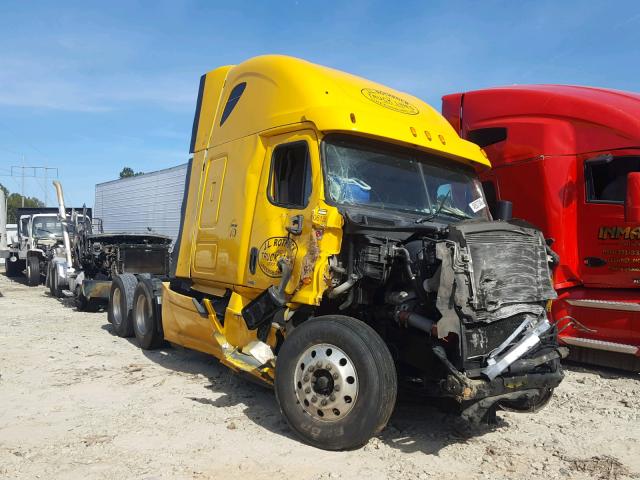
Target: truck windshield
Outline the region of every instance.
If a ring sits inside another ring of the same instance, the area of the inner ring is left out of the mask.
[[[57,217],[34,217],[32,226],[33,236],[37,238],[41,238],[62,237],[62,228],[61,224],[57,219]]]
[[[374,142],[362,142],[342,137],[328,137],[323,144],[327,197],[336,204],[369,206],[376,208],[403,211],[428,217],[434,215],[445,221],[479,217],[488,218],[488,212],[481,185],[472,169],[457,162],[417,151],[396,149],[387,145]]]

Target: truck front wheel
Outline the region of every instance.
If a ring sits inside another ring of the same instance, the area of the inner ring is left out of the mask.
[[[397,377],[394,362],[386,345],[378,334],[366,324],[351,317],[334,315],[314,318],[300,325],[287,337],[280,350],[276,362],[275,388],[277,399],[283,414],[292,429],[306,442],[316,447],[329,450],[340,450],[356,448],[364,444],[386,426],[394,408],[397,392]]]
[[[148,350],[159,348],[164,342],[161,318],[161,312],[156,301],[153,280],[149,279],[142,279],[136,287],[134,294],[132,315],[133,317],[133,329],[136,337],[141,348]]]
[[[56,266],[52,261],[49,265],[49,277],[48,275],[49,283],[50,293],[52,297],[58,298],[62,298],[63,296],[62,288],[59,284],[59,280]]]
[[[138,281],[134,274],[125,273],[117,275],[113,278],[110,293],[108,308],[108,321],[112,323],[114,332],[119,336],[124,338],[133,336],[132,316],[131,313],[135,288]]]
[[[35,286],[39,285],[41,280],[40,271],[40,261],[38,257],[33,255],[28,257],[26,262],[27,278],[27,282],[29,286]]]

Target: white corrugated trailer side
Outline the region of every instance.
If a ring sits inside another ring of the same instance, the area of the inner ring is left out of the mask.
[[[95,188],[95,200],[93,212],[94,218],[102,219],[104,233],[146,233],[151,232],[169,236],[175,241],[178,235],[180,223],[181,210],[188,164],[184,164],[174,167],[147,173],[141,175],[97,184]]]

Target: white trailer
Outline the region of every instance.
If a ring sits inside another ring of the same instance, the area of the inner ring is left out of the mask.
[[[183,164],[171,168],[155,171],[132,177],[97,184],[95,188],[94,219],[102,221],[102,228],[105,233],[119,233],[123,232],[139,234],[155,233],[167,236],[173,240],[177,238],[180,224],[182,200],[183,198],[188,164]]]

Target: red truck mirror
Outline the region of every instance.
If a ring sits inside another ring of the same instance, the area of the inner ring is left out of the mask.
[[[627,175],[625,206],[625,222],[630,223],[640,223],[640,172],[632,172]]]

